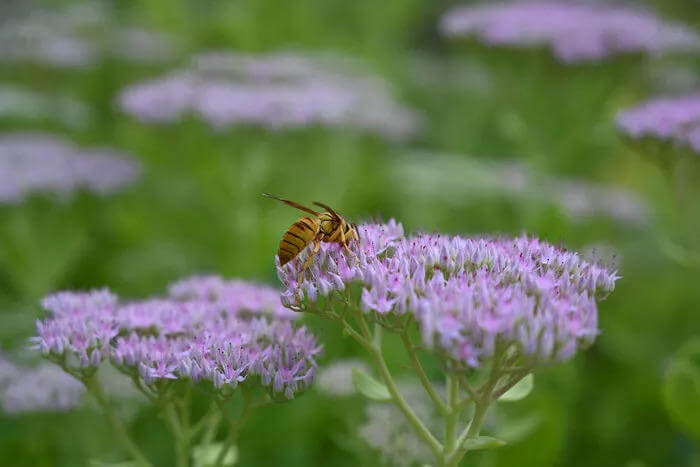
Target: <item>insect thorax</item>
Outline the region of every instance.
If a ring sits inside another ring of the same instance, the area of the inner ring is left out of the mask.
[[[326,235],[330,235],[337,229],[340,224],[335,218],[332,214],[325,212],[319,215],[319,223],[321,232]]]

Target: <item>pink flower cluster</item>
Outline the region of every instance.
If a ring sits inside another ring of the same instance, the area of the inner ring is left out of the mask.
[[[218,277],[192,277],[170,286],[170,296],[121,304],[116,296],[105,290],[84,293],[62,292],[44,298],[43,306],[50,313],[48,318],[37,322],[36,346],[42,353],[77,371],[90,371],[107,359],[119,368],[129,373],[135,372],[144,384],[150,385],[164,379],[186,379],[195,383],[208,382],[215,388],[233,387],[252,377],[273,391],[291,398],[312,383],[316,366],[315,357],[321,350],[314,336],[304,328],[295,326],[292,319],[295,315],[279,305],[279,293],[268,286],[236,280],[226,281]]]
[[[345,71],[343,65],[309,55],[278,53],[263,55],[250,55],[215,52],[196,56],[189,67],[160,78],[130,86],[119,96],[119,105],[124,112],[146,123],[166,123],[176,121],[191,113],[200,117],[214,128],[220,129],[236,125],[259,125],[271,129],[294,128],[318,125],[326,127],[345,127],[379,133],[393,139],[401,139],[411,137],[418,129],[419,121],[413,112],[394,101],[385,83],[374,77]]]
[[[624,110],[617,115],[616,122],[619,130],[631,138],[638,139],[647,137],[669,142],[678,146],[685,146],[700,154],[700,93],[655,99],[650,100],[630,109]]]
[[[567,63],[600,61],[620,53],[639,53],[658,54],[666,52],[684,52],[700,50],[700,37],[691,29],[678,24],[663,21],[650,12],[628,7],[614,6],[593,2],[520,1],[516,2],[461,6],[448,11],[442,19],[441,30],[447,37],[475,37],[486,44],[500,46],[526,47],[545,46],[550,48],[557,59]]]
[[[313,302],[336,291],[343,291],[352,283],[360,284],[362,289],[358,304],[364,312],[374,315],[412,315],[420,328],[425,345],[461,364],[475,367],[494,353],[497,341],[515,345],[532,361],[558,361],[568,359],[580,348],[592,343],[597,334],[597,303],[613,290],[617,275],[601,266],[587,262],[577,254],[529,237],[510,238],[468,238],[431,234],[404,237],[401,225],[392,220],[387,224],[367,224],[359,227],[360,243],[354,246],[358,260],[348,256],[335,244],[323,244],[301,287],[303,298]],[[278,270],[278,274],[286,289],[282,300],[292,304],[297,289],[299,268],[308,253],[307,249],[297,258]]]
[[[50,192],[66,195],[81,188],[100,194],[108,194],[118,191],[136,180],[141,175],[141,166],[133,157],[112,149],[98,148],[85,149],[77,147],[58,137],[49,134],[20,132],[0,134],[0,203],[17,203],[33,192]]]

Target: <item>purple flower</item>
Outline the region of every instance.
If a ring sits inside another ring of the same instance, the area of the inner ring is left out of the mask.
[[[46,297],[42,302],[42,306],[52,314],[50,318],[36,323],[37,335],[33,340],[35,347],[45,356],[59,357],[68,356],[77,361],[78,368],[95,368],[105,356],[109,355],[109,346],[111,341],[119,332],[116,316],[116,297],[106,290],[99,290],[85,293],[62,292]]]
[[[652,138],[683,147],[688,147],[700,155],[700,93],[681,96],[653,99],[633,108],[620,112],[616,118],[618,129],[627,136],[633,139]]]
[[[293,326],[293,313],[281,307],[278,292],[267,286],[239,280],[227,280],[214,276],[198,276],[181,281],[169,286],[170,296],[118,304],[117,298],[105,290],[86,293],[63,292],[44,298],[43,307],[51,313],[45,320],[37,322],[37,335],[34,339],[35,346],[45,355],[61,362],[73,370],[92,370],[107,358],[126,373],[138,375],[146,386],[163,380],[182,379],[196,383],[207,382],[215,388],[232,387],[250,379],[258,380],[273,392],[291,398],[312,384],[316,355],[322,352],[313,335],[304,328]]]
[[[24,412],[45,411],[64,411],[79,405],[84,391],[81,383],[74,378],[66,374],[54,365],[44,364],[34,368],[25,368],[17,366],[0,355],[0,404],[6,413],[15,414]]]
[[[419,325],[425,345],[461,364],[474,367],[493,354],[498,341],[516,347],[532,362],[567,360],[578,349],[592,343],[597,334],[597,302],[613,291],[617,275],[601,266],[584,261],[579,255],[528,237],[508,238],[468,238],[439,235],[402,236],[400,227],[393,220],[391,225],[372,224],[359,226],[361,243],[354,246],[359,261],[346,257],[344,251],[335,244],[323,244],[307,274],[300,293],[313,302],[318,294],[327,295],[334,290],[343,290],[353,281],[363,286],[358,306],[366,313],[389,316],[411,314]],[[305,249],[295,260],[277,270],[287,289],[282,295],[287,302],[292,302],[298,281],[297,272],[308,253]],[[339,284],[330,278],[339,276],[339,265],[352,271]]]
[[[99,194],[108,194],[119,190],[139,177],[140,169],[138,162],[126,155],[113,150],[99,149],[80,149],[54,136],[36,133],[16,133],[0,135],[0,203],[18,203],[31,192],[46,191],[66,195],[79,188],[84,188]]]
[[[386,85],[378,79],[349,72],[346,65],[317,57],[282,53],[256,56],[219,53],[209,53],[194,58],[190,67],[167,76],[130,87],[121,94],[119,103],[123,111],[142,121],[150,123],[163,123],[175,121],[188,113],[195,113],[216,129],[247,124],[261,125],[271,129],[302,127],[313,125],[350,127],[380,133],[392,138],[407,138],[417,131],[418,120],[412,112],[394,102]]]
[[[296,319],[298,314],[290,311],[281,304],[278,290],[268,286],[241,280],[225,280],[218,276],[194,276],[169,286],[169,296],[181,300],[197,299],[219,303],[236,314],[270,314],[282,318]]]
[[[617,54],[639,52],[653,54],[668,52],[687,52],[700,50],[700,37],[690,29],[675,23],[664,22],[650,12],[627,7],[619,7],[592,3],[537,1],[517,2],[457,7],[447,12],[442,20],[441,27],[443,34],[449,37],[459,37],[472,36],[489,45],[523,47],[548,46],[558,60],[566,63],[599,61]]]

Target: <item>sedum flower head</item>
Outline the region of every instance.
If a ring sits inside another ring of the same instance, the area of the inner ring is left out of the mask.
[[[497,342],[514,345],[533,363],[566,360],[579,349],[592,343],[598,332],[596,303],[611,292],[618,277],[614,272],[585,261],[578,255],[533,238],[467,238],[434,234],[403,237],[400,225],[392,221],[389,225],[372,224],[359,226],[361,242],[356,248],[358,261],[347,257],[336,244],[323,244],[300,289],[304,298],[310,302],[346,289],[353,283],[361,284],[359,307],[376,318],[411,315],[419,325],[425,345],[461,366],[477,367],[494,353]],[[309,251],[304,251],[298,258],[278,269],[279,278],[287,288],[282,299],[292,304],[297,287],[299,266]]]
[[[700,93],[679,96],[653,99],[630,109],[624,110],[617,115],[616,121],[619,130],[627,136],[633,139],[651,138],[666,142],[683,147],[688,147],[700,155]]]
[[[197,115],[214,128],[224,128],[236,125],[259,125],[272,129],[304,127],[314,125],[330,127],[346,127],[377,132],[391,138],[403,138],[411,136],[417,129],[418,121],[412,112],[393,101],[385,83],[378,79],[346,70],[343,61],[324,60],[320,57],[287,53],[252,55],[220,53],[209,53],[195,57],[189,67],[166,76],[127,88],[120,96],[119,104],[124,112],[146,123],[164,123],[176,121],[190,113]]]
[[[140,165],[133,158],[110,149],[81,149],[52,135],[36,133],[10,133],[0,135],[0,203],[18,203],[32,192],[45,191],[66,195],[80,188],[86,189],[99,194],[107,194],[115,192],[137,179],[140,175]]]
[[[249,379],[254,379],[277,395],[291,398],[311,384],[316,366],[315,357],[321,350],[313,335],[304,328],[295,326],[290,312],[280,310],[277,302],[271,302],[270,297],[279,294],[271,287],[240,281],[227,281],[214,277],[196,277],[171,285],[170,296],[120,304],[117,297],[105,290],[83,293],[63,292],[47,297],[42,304],[50,314],[45,320],[37,322],[36,346],[43,354],[67,367],[71,372],[92,371],[104,360],[109,359],[114,365],[128,373],[137,375],[145,385],[157,385],[159,381],[176,379],[206,383],[216,389],[232,388]]]
[[[547,46],[559,61],[567,63],[601,61],[613,55],[625,53],[637,53],[658,54],[666,52],[700,51],[700,37],[690,29],[678,24],[663,21],[650,12],[628,7],[576,2],[525,1],[518,2],[456,7],[446,13],[442,20],[441,27],[443,34],[449,37],[475,37],[488,45],[524,47]]]

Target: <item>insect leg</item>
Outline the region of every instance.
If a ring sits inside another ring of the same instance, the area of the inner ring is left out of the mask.
[[[356,264],[359,264],[359,259],[355,253],[349,249],[348,242],[345,236],[344,229],[344,225],[339,226],[341,243],[348,254],[352,256],[355,260]]]
[[[298,306],[300,301],[300,290],[304,280],[306,268],[307,270],[311,263],[311,262],[315,256],[318,252],[320,248],[321,241],[319,237],[316,237],[313,248],[310,254],[304,263],[299,273],[299,277],[296,291],[295,296],[296,305]]]

